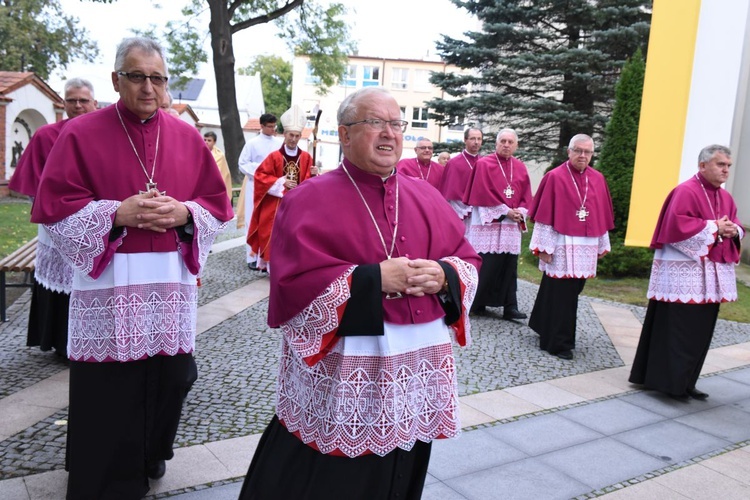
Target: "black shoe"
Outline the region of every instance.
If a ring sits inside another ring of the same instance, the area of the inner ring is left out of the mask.
[[[249,270],[254,271],[258,271],[259,269],[256,265],[252,263],[248,263],[247,266]]]
[[[166,465],[165,460],[157,460],[155,461],[147,461],[146,466],[146,473],[149,478],[156,480],[161,478],[165,475],[166,469]]]
[[[520,312],[517,308],[513,307],[514,308],[504,308],[503,319],[508,320],[516,320],[527,319],[527,314]]]
[[[567,360],[571,360],[574,358],[573,354],[571,350],[565,350],[553,354],[560,359]]]
[[[485,306],[475,306],[477,307],[472,307],[470,310],[470,314],[481,316],[486,315],[487,311]]]
[[[677,401],[685,403],[689,401],[690,396],[686,393],[687,394],[676,395],[670,394],[669,397]]]
[[[710,395],[706,393],[699,390],[695,388],[689,388],[691,389],[687,389],[687,395],[697,400],[706,400],[709,396]]]

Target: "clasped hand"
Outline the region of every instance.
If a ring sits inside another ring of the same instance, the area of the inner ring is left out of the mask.
[[[114,223],[115,227],[126,226],[163,233],[171,228],[187,224],[189,211],[184,204],[169,196],[161,195],[153,189],[151,192],[131,196],[123,201],[117,211]]]
[[[739,233],[737,226],[725,215],[725,216],[718,220],[717,219],[718,229],[718,234],[723,238],[728,238],[730,239],[736,237]]]
[[[417,259],[411,260],[405,257],[398,258],[385,260],[380,263],[382,291],[386,293],[402,293],[419,297],[429,294],[436,294],[441,290],[446,279],[443,269],[435,260]]]

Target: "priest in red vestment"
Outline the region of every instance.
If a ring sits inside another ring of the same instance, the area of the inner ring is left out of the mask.
[[[532,199],[529,175],[524,163],[513,156],[518,146],[517,133],[511,129],[503,129],[497,135],[495,152],[480,159],[472,173],[464,197],[465,204],[472,207],[468,239],[482,258],[483,263],[479,277],[479,285],[472,309],[476,314],[484,314],[487,307],[503,307],[503,318],[507,320],[525,319],[527,315],[519,311],[517,301],[517,268],[521,245],[522,232],[526,231],[526,218]]]
[[[297,146],[306,122],[306,117],[300,106],[294,105],[281,116],[284,138],[284,142],[279,150],[273,151],[261,163],[255,171],[254,178],[254,202],[247,242],[251,249],[257,256],[257,267],[261,270],[268,270],[271,257],[271,240],[274,223],[278,208],[284,196],[301,183],[318,173],[317,167],[313,165],[312,157]]]
[[[121,98],[113,106],[73,119],[60,134],[46,162],[31,220],[45,225],[56,247],[75,269],[69,311],[70,401],[66,466],[69,471],[67,498],[142,498],[149,490],[148,478],[157,479],[165,474],[165,460],[170,459],[184,398],[198,375],[192,353],[195,347],[197,303],[197,278],[207,258],[213,239],[233,216],[224,185],[211,154],[195,128],[158,110],[168,79],[162,48],[147,38],[127,38],[118,47],[112,81]]]
[[[396,101],[381,87],[367,87],[346,97],[338,110],[338,133],[345,158],[338,169],[306,182],[287,195],[279,210],[272,245],[275,260],[269,296],[269,326],[281,328],[282,348],[278,381],[276,414],[260,440],[239,498],[389,498],[420,499],[427,471],[432,439],[456,437],[460,429],[455,357],[451,339],[464,346],[471,340],[468,312],[475,292],[480,259],[463,236],[463,226],[436,189],[426,189],[422,181],[396,173],[394,168],[401,154],[405,122]]]
[[[69,299],[72,285],[73,269],[62,257],[55,248],[49,235],[42,225],[38,225],[38,240],[36,252],[36,260],[27,334],[27,346],[39,346],[42,351],[54,349],[57,355],[66,356]],[[64,87],[64,109],[68,118],[39,128],[31,139],[19,161],[9,184],[9,189],[29,196],[33,201],[36,197],[40,178],[48,156],[61,131],[67,124],[69,120],[97,109],[93,86],[89,81],[79,78],[74,78],[67,81]]]
[[[417,141],[417,145],[414,149],[416,154],[416,158],[405,158],[398,162],[397,167],[398,173],[424,180],[436,188],[439,187],[445,167],[437,162],[432,161],[433,147],[432,142],[428,139],[422,138]]]
[[[586,279],[596,275],[597,260],[610,251],[609,233],[614,227],[614,218],[611,198],[605,178],[601,173],[588,165],[594,153],[594,142],[588,135],[578,134],[571,139],[568,149],[569,160],[545,174],[534,197],[529,216],[535,223],[530,244],[531,251],[539,257],[539,268],[543,272],[542,279],[529,322],[529,326],[540,335],[540,348],[564,360],[572,360],[576,334],[578,297],[584,287]]]
[[[702,149],[698,158],[698,173],[676,187],[664,201],[651,244],[655,252],[647,297],[650,299],[629,381],[680,399],[706,399],[709,395],[695,387],[711,342],[721,303],[738,300],[734,266],[740,261],[740,241],[745,234],[737,215],[737,208],[731,195],[721,187],[727,180],[732,162],[730,148],[718,145],[711,145]]]
[[[465,149],[447,162],[438,188],[448,202],[465,225],[467,235],[470,226],[472,207],[463,203],[464,195],[474,168],[481,155],[479,153],[483,139],[483,132],[477,128],[467,128],[464,133]]]

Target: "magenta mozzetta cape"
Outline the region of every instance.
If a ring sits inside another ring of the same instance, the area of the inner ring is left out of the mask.
[[[741,225],[737,215],[737,208],[731,195],[724,189],[715,187],[709,183],[699,173],[675,187],[667,197],[664,203],[658,220],[650,247],[654,249],[661,248],[666,244],[672,244],[686,240],[702,231],[706,226],[706,221],[720,219],[725,215],[736,224]],[[733,239],[725,239],[721,242],[716,242],[711,248],[708,254],[709,260],[719,263],[738,263],[740,258],[740,251],[739,246]]]
[[[302,311],[333,282],[354,266],[379,263],[387,258],[367,208],[341,166],[335,171],[310,179],[286,194],[277,213],[274,228],[285,227],[286,239],[280,238],[275,230],[271,242],[272,254],[286,257],[274,261],[271,276],[268,323],[276,328]],[[403,256],[413,259],[421,258],[435,260],[450,256],[456,256],[479,269],[480,258],[464,238],[464,226],[437,190],[427,189],[420,180],[401,175],[391,175],[385,182],[378,176],[362,171],[346,160],[344,164],[359,187],[377,222],[386,244],[390,250],[396,211],[396,196],[398,184],[398,231],[393,258]],[[416,324],[430,322],[445,315],[436,295],[389,300],[383,299],[384,321],[397,324]],[[427,228],[423,221],[428,219],[441,221]]]
[[[614,228],[614,218],[611,198],[605,178],[600,172],[587,165],[582,173],[570,166],[570,174],[566,162],[545,174],[535,195],[528,216],[533,220],[553,227],[556,232],[568,236],[591,237],[599,237]],[[589,214],[585,221],[580,221],[576,214],[580,207],[580,201],[571,177],[571,173],[578,187],[581,197],[583,197],[586,189],[585,179],[588,178],[589,188],[585,205]]]
[[[511,178],[511,168],[508,161],[503,161],[503,167],[499,166],[497,155],[491,154],[480,159],[473,171],[463,201],[466,205],[492,207],[504,204],[510,208],[528,208],[532,201],[532,197],[529,177],[527,169],[524,163],[516,158],[511,157],[512,165],[512,180],[510,184],[514,192],[511,198],[507,198],[504,193]],[[505,175],[501,171],[502,167]]]
[[[438,188],[441,192],[446,200],[453,200],[462,201],[467,187],[470,181],[473,169],[480,157],[479,155],[473,156],[464,151],[450,159],[444,168],[442,178]]]
[[[35,197],[44,166],[51,150],[62,130],[69,120],[64,120],[41,127],[35,132],[17,165],[9,184],[9,189],[31,197]]]
[[[436,188],[438,188],[441,182],[445,167],[437,162],[432,161],[426,166],[420,163],[417,158],[401,159],[397,164],[396,168],[398,173],[424,180]]]
[[[92,201],[107,200],[121,201],[145,189],[146,177],[121,124],[114,106],[80,116],[69,122],[52,148],[40,182],[38,197],[32,211],[32,222],[50,224],[55,223],[79,211]],[[212,155],[194,128],[159,111],[145,124],[120,102],[116,104],[136,148],[149,173],[156,154],[157,135],[160,134],[159,148],[154,177],[159,189],[179,201],[194,201],[220,221],[229,221],[233,215],[226,194],[225,187]],[[111,245],[99,261],[101,265],[92,272],[92,277],[96,278],[114,253],[169,252],[177,250],[178,239],[174,228],[162,234],[129,226],[120,246]],[[194,275],[198,271],[196,261],[185,258],[188,268]]]

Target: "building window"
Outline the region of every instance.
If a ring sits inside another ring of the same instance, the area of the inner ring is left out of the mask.
[[[357,65],[348,65],[344,76],[342,79],[341,84],[342,86],[351,87],[356,87],[357,83]]]
[[[429,80],[430,76],[430,71],[426,70],[415,70],[414,81],[414,89],[417,91],[426,91],[428,92],[432,90],[432,87]]]
[[[381,69],[377,66],[363,66],[363,87],[374,86],[378,86],[380,82],[379,71]]]
[[[400,106],[400,116],[402,120],[405,120],[406,118],[406,107],[404,106]]]
[[[424,129],[428,128],[428,107],[421,108],[415,107],[413,109],[412,120],[411,124],[412,128],[420,128]]]
[[[392,79],[391,88],[396,89],[406,89],[408,86],[408,68],[394,68],[392,74]]]
[[[321,82],[320,81],[319,77],[318,77],[313,74],[311,65],[308,62],[306,65],[306,72],[305,83],[311,85],[317,85]]]

